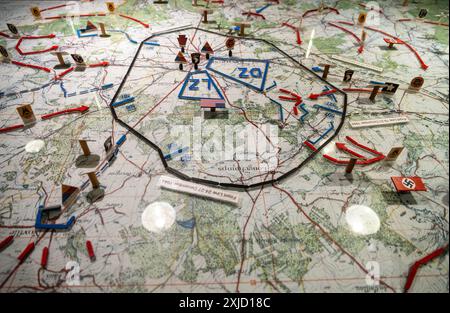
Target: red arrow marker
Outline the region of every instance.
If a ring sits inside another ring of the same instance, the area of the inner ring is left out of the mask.
[[[20,125],[15,125],[3,128],[0,128],[0,133],[4,133],[18,129],[20,129],[24,127],[24,125],[22,124],[18,124]]]
[[[404,287],[404,291],[406,294],[410,288],[411,287],[418,270],[421,266],[426,264],[437,257],[445,253],[445,252],[448,247],[448,243],[446,246],[439,248],[423,258],[415,262],[410,268],[406,283]]]
[[[15,47],[15,48],[21,56],[22,55],[31,55],[43,53],[59,49],[57,45],[53,45],[53,46],[47,49],[41,50],[31,51],[25,52],[20,49],[20,46],[23,40],[34,39],[46,39],[46,38],[50,39],[55,38],[55,34],[49,34],[51,35],[37,36],[22,36],[18,41]]]
[[[309,99],[317,99],[319,97],[324,96],[335,93],[336,92],[338,91],[335,89],[330,89],[332,90],[328,90],[318,94],[311,93],[309,96]]]
[[[336,147],[340,150],[348,153],[359,158],[364,159],[365,157],[363,155],[359,154],[352,150],[348,148],[345,144],[346,143],[336,143]]]
[[[292,29],[296,32],[297,44],[301,45],[302,41],[301,39],[300,32],[299,28],[292,25],[288,23],[284,22],[283,21],[282,26],[284,26],[288,27]]]
[[[75,113],[84,113],[88,111],[89,109],[89,107],[84,105],[76,108],[74,108],[68,109],[43,115],[41,117],[42,120],[46,120],[57,116],[66,114]]]
[[[58,80],[59,80],[63,77],[69,73],[74,70],[74,67],[71,67],[66,70],[62,72],[53,79]]]
[[[118,15],[121,16],[121,17],[129,19],[138,23],[142,25],[146,28],[149,28],[149,24],[143,22],[137,19],[126,15],[120,14]]]
[[[253,12],[247,11],[249,12],[243,12],[242,15],[253,16],[259,17],[263,19],[264,20],[266,19],[264,15],[259,13]]]
[[[6,38],[11,38],[8,34],[1,32],[0,31],[0,36],[2,36]]]
[[[345,145],[337,142],[336,144],[338,148],[343,148],[342,145],[344,146],[348,153],[357,156],[361,156],[363,159],[356,162],[357,165],[369,165],[381,161],[386,157],[381,153],[357,142],[351,137],[347,136],[346,138],[348,141],[364,150],[368,151],[378,156],[374,158],[367,159],[361,155],[345,147]],[[351,161],[347,160],[342,160],[338,159],[324,153],[323,157],[332,162],[338,164],[342,165],[346,165]],[[313,151],[317,150],[314,145],[305,140],[304,144]]]
[[[28,64],[21,62],[12,60],[11,63],[21,67],[26,67],[35,69],[42,70],[46,72],[50,72],[52,71],[48,68],[36,65]]]
[[[90,64],[89,67],[91,68],[100,67],[104,67],[109,66],[109,62],[108,61],[104,61],[99,63],[94,64]]]

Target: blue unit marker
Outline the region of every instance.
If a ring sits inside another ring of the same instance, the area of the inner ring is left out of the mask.
[[[195,218],[190,219],[185,221],[177,221],[177,224],[184,228],[191,229],[193,229],[195,226],[196,225]]]
[[[334,125],[332,121],[328,122],[330,123],[330,127],[315,140],[313,141],[309,139],[307,140],[311,143],[315,145],[318,142],[322,139],[330,132],[334,129]]]
[[[265,90],[266,92],[271,90],[276,87],[277,87],[277,84],[275,80],[272,85],[265,89],[267,90]]]
[[[247,87],[263,93],[267,77],[270,61],[268,60],[251,59],[229,58],[216,57],[212,57],[206,66],[206,70],[207,69],[224,77],[239,83]],[[242,63],[243,62],[251,62],[259,64],[263,63],[264,67],[263,73],[260,68],[255,67],[249,70],[248,74],[244,71],[244,67],[238,67],[240,71],[239,77],[234,77],[221,71],[217,69],[212,68],[213,63],[217,60],[218,61]],[[246,78],[261,78],[261,82],[259,86],[254,85],[245,81]],[[259,75],[262,73],[261,77]]]
[[[113,107],[115,108],[131,102],[134,102],[135,98],[133,97],[128,97],[124,99],[113,103],[112,106]]]
[[[125,141],[126,139],[126,135],[122,135],[116,143],[117,146],[121,146]]]
[[[94,37],[98,36],[98,34],[86,34],[82,35],[81,32],[80,28],[79,30],[78,28],[76,31],[78,38]]]
[[[183,147],[185,148],[181,148],[169,153],[170,154],[165,155],[164,158],[166,160],[170,160],[174,157],[178,155],[182,154],[190,149],[187,147]]]
[[[385,83],[383,82],[374,81],[370,81],[370,84],[379,85],[385,85]]]
[[[259,14],[269,7],[271,6],[270,2],[269,4],[266,4],[266,5],[255,10],[255,12]]]
[[[127,111],[131,113],[131,112],[135,112],[136,110],[136,108],[134,104],[130,104],[126,106]]]
[[[113,83],[108,83],[110,84],[106,84],[102,86],[101,87],[102,90],[108,89],[113,87]]]
[[[156,46],[160,46],[161,45],[157,42],[153,42],[149,41],[147,42],[148,41],[144,42],[144,45]]]
[[[284,122],[283,109],[282,105],[277,101],[269,97],[269,100],[278,105],[279,111],[279,118],[281,122]]]
[[[219,100],[225,100],[221,92],[217,86],[214,81],[206,70],[200,70],[202,71],[189,72],[186,77],[178,96],[179,99],[188,100],[200,100],[204,99]],[[208,86],[208,91],[214,90],[218,97],[211,98],[213,97],[207,97],[199,95],[200,96],[186,96],[185,94],[187,85],[189,90],[196,91],[195,89],[191,89],[194,83],[196,87],[201,81],[201,79],[194,79],[199,82],[192,82],[191,76],[199,74],[204,74],[208,77],[203,81],[206,81]]]
[[[324,106],[316,104],[313,107],[317,109],[321,109],[327,111],[337,114],[342,115],[343,113],[343,112]]]
[[[71,216],[67,223],[63,224],[43,224],[42,221],[42,209],[44,208],[41,204],[38,209],[38,212],[36,217],[35,228],[38,229],[62,230],[66,230],[70,229],[73,225],[75,221],[75,216]]]
[[[326,96],[335,102],[337,102],[337,99],[334,94],[329,94]],[[323,92],[324,91],[328,91],[332,89],[328,86],[324,86]]]
[[[323,69],[322,68],[318,66],[314,66],[313,68],[312,66],[312,71],[317,72],[323,72]]]
[[[301,110],[303,113],[302,117],[301,115],[300,118],[301,122],[304,122],[305,117],[310,113],[308,112],[310,111],[306,110],[305,105],[306,107],[305,103],[301,103],[303,104],[299,104],[301,105],[299,106]]]

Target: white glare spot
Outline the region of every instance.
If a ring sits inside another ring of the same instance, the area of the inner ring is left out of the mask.
[[[42,140],[33,140],[29,142],[28,142],[25,147],[25,151],[29,153],[35,153],[39,152],[45,145],[45,142]]]
[[[174,208],[170,204],[166,202],[155,202],[146,207],[141,217],[142,223],[143,225],[148,231],[158,233],[168,229],[174,224],[176,216],[176,212]]]
[[[352,231],[357,234],[364,235],[368,235],[376,233],[380,227],[380,221],[378,215],[370,208],[365,206],[359,205],[353,205],[347,209],[345,217],[347,223]]]

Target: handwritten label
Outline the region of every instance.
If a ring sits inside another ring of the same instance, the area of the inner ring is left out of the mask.
[[[171,177],[165,176],[161,176],[159,182],[159,186],[162,188],[185,193],[221,201],[233,204],[239,206],[240,201],[238,193],[210,187],[194,183],[189,182],[179,179]]]
[[[352,128],[360,128],[365,127],[380,126],[389,125],[400,124],[409,122],[408,118],[404,116],[399,116],[401,117],[397,117],[378,119],[365,120],[355,121],[350,121],[350,124]]]

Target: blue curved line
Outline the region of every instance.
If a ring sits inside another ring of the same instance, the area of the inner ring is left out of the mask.
[[[130,35],[126,32],[121,30],[107,30],[110,32],[118,32],[124,34],[130,42],[134,44],[138,44],[138,42],[136,40],[132,39]],[[144,42],[145,45],[158,46],[160,46],[160,44],[156,42]]]

